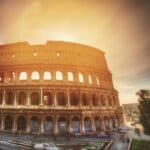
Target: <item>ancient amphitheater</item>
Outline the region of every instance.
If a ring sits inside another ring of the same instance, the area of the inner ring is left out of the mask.
[[[85,133],[94,132],[102,130],[110,130],[119,126],[122,121],[122,110],[119,103],[118,94],[113,85],[112,79],[112,75],[108,67],[104,56],[104,52],[95,48],[88,46],[69,42],[55,41],[49,41],[44,45],[31,45],[26,42],[14,43],[12,44],[0,45],[0,130],[4,132],[11,132],[15,133],[17,132],[37,134],[63,135],[67,133]]]

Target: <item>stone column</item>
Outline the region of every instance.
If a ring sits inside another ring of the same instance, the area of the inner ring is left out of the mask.
[[[2,106],[5,106],[6,102],[5,100],[6,96],[6,92],[5,87],[3,93]]]
[[[101,119],[101,129],[105,131],[106,130],[104,121],[105,120]]]
[[[13,126],[12,132],[15,133],[17,132],[17,117],[15,116],[14,115]]]
[[[104,95],[105,103],[105,107],[109,107],[107,95]]]
[[[89,103],[91,110],[93,107],[93,100],[92,93],[89,93],[88,100],[89,98]]]
[[[41,86],[40,91],[40,106],[43,106],[43,90]]]
[[[80,128],[81,133],[85,133],[84,118],[82,115],[81,119],[81,123]]]
[[[40,132],[42,135],[44,132],[44,119],[42,115],[43,115],[42,113],[41,117],[41,121]]]
[[[27,118],[26,123],[27,123],[26,126],[26,132],[29,133],[31,132],[30,121],[30,116],[28,114],[27,116],[26,120]]]
[[[27,95],[27,106],[30,106],[31,105],[30,96],[30,92],[28,90]]]
[[[14,96],[14,105],[16,108],[17,104],[17,91],[15,91]]]
[[[54,90],[54,107],[58,106],[57,105],[57,97],[56,90]]]
[[[68,89],[67,94],[67,106],[69,109],[70,105],[70,94]]]
[[[71,120],[71,116],[69,116],[68,119],[68,132],[71,133],[72,133],[72,129]]]
[[[4,116],[1,116],[1,131],[5,130],[4,129]]]
[[[58,121],[57,123],[58,116],[55,116],[54,121],[54,135],[58,135]]]
[[[79,91],[79,107],[82,108],[82,94],[80,90]]]
[[[91,118],[92,124],[92,131],[95,132],[96,131],[95,122],[94,118]]]
[[[75,83],[79,83],[79,74],[77,72],[73,72],[74,77],[74,81]]]

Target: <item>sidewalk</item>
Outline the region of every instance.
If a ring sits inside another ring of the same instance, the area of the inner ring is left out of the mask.
[[[127,150],[128,148],[128,144],[130,143],[127,143],[126,136],[123,140],[121,139],[120,138],[121,134],[119,133],[113,132],[113,135],[112,133],[111,137],[113,141],[113,143],[110,149],[111,150]]]

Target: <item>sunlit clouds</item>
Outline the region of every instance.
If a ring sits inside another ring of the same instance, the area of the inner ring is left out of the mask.
[[[141,88],[149,88],[150,80],[150,33],[150,11],[150,4],[147,0],[143,1],[137,0],[90,0],[28,0],[15,0],[11,1],[7,0],[0,0],[0,44],[22,41],[27,41],[32,44],[46,43],[47,40],[60,40],[76,42],[94,46],[105,51],[109,67],[112,72],[115,85],[119,92],[121,103],[136,102],[135,92]]]

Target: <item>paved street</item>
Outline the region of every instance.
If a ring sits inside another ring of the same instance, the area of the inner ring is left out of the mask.
[[[128,146],[127,140],[127,136],[122,134],[122,133],[113,132],[111,136],[112,140],[113,140],[113,144],[110,149],[111,150],[127,150]]]

